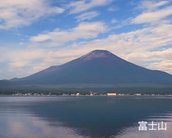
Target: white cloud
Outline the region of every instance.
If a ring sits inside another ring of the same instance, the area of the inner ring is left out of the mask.
[[[28,25],[41,18],[42,17],[58,14],[59,14],[65,11],[63,9],[59,7],[51,6],[49,2],[46,0],[4,0],[0,0],[0,29],[6,29],[14,27],[18,27],[26,25]]]
[[[33,65],[34,61],[35,61],[39,59],[41,59],[45,56],[42,56],[47,53],[43,50],[39,49],[25,49],[23,50],[19,50],[15,52],[10,52],[10,53],[9,57],[13,57],[9,63],[12,68],[19,68],[24,67],[32,63]]]
[[[99,13],[94,11],[90,11],[92,12],[86,12],[81,14],[77,16],[76,17],[77,21],[81,22],[80,21],[90,20],[94,18],[99,15]]]
[[[100,22],[92,22],[88,23],[84,22],[85,23],[80,23],[79,25],[75,27],[70,29],[64,30],[54,29],[56,30],[46,33],[40,34],[36,36],[33,36],[31,39],[32,42],[41,42],[48,41],[59,42],[57,43],[62,44],[71,41],[76,41],[80,39],[86,39],[93,38],[97,37],[100,33],[102,33],[106,31],[106,27],[104,23]]]
[[[95,7],[103,6],[108,4],[112,1],[110,0],[79,0],[77,1],[76,1],[69,3],[70,13],[74,14],[77,13],[78,13],[89,10]]]
[[[162,8],[161,6],[167,5],[168,1],[161,1],[156,3],[154,2],[149,1],[151,2],[145,1],[147,2],[142,3],[143,8],[144,8],[143,12],[134,18],[133,18],[131,22],[135,24],[148,23],[158,23],[163,20],[167,17],[171,15],[172,15],[172,6],[166,6]]]
[[[40,61],[37,62],[37,60],[40,60],[44,58],[44,56],[43,55],[47,53],[43,50],[39,49],[33,49],[27,48],[19,49],[16,47],[10,47],[6,48],[1,47],[0,50],[1,50],[0,59],[1,59],[0,62],[2,66],[1,67],[0,75],[2,79],[7,78],[19,77],[24,76],[30,74],[31,74],[35,71],[33,70],[34,66],[37,66]]]
[[[158,9],[169,4],[169,1],[167,0],[158,1],[156,0],[145,0],[141,1],[141,2],[138,7],[139,9],[151,11]]]
[[[172,72],[171,68],[167,68],[167,66],[163,68],[162,69],[162,65],[160,68],[160,66],[156,68],[155,65],[155,64],[157,65],[161,63],[162,61],[167,64],[168,62],[168,61],[172,60],[172,56],[171,58],[172,52],[172,48],[169,48],[161,50],[150,51],[146,50],[148,51],[141,52],[133,51],[133,52],[126,55],[126,59],[133,61],[138,64],[140,63],[144,64],[150,68],[154,69],[158,69],[170,72],[171,70]]]
[[[144,23],[158,22],[159,20],[164,19],[169,16],[172,15],[172,6],[170,6],[168,7],[160,10],[148,12],[145,12],[141,14],[134,19],[133,20],[132,22],[137,24]]]
[[[149,67],[149,68],[153,69],[157,69],[165,71],[172,74],[172,60],[161,60],[160,62],[156,62],[151,64]]]

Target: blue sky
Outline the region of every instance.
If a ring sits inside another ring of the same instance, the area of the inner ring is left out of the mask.
[[[151,69],[162,70],[172,74],[172,4],[172,0],[28,0],[6,0],[0,2],[0,79],[8,79],[16,77],[21,77],[29,75],[53,65],[58,65],[64,63],[96,49],[105,49],[110,51],[118,56],[141,66]]]

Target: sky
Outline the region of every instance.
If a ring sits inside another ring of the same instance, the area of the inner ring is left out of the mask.
[[[79,57],[93,50],[99,49],[108,50],[120,57],[126,60],[149,69],[157,70],[161,70],[172,74],[172,0],[4,0],[0,0],[0,79],[7,79],[16,78],[27,76],[54,65],[59,65]]]

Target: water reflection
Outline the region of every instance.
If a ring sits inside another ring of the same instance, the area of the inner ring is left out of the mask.
[[[172,98],[168,97],[0,97],[0,137],[7,138],[86,138],[84,137],[93,138],[108,138],[112,137],[129,138],[134,138],[138,137],[151,138],[158,137],[158,135],[168,138],[172,137],[172,133],[169,131],[164,132],[160,134],[156,133],[148,132],[141,133],[138,131],[137,124],[138,121],[149,119],[156,120],[161,120],[168,121],[168,130],[172,128],[170,122],[172,118],[171,116],[172,108],[171,109],[172,102]]]
[[[1,117],[1,126],[3,123],[3,127],[0,128],[0,137],[3,138],[83,138],[83,136],[80,136],[76,134],[73,130],[69,128],[63,127],[60,125],[57,127],[55,127],[49,126],[48,122],[38,119],[40,118],[28,116],[23,118],[24,117],[17,116],[19,117],[14,116],[16,117]],[[58,124],[57,121],[56,124]],[[5,121],[2,121],[3,120]]]

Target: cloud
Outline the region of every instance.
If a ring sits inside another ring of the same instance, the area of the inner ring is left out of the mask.
[[[156,68],[163,70],[167,72],[172,73],[172,60],[163,60],[165,61],[161,60],[160,62],[156,62],[151,64],[150,68],[154,69],[158,69]],[[171,52],[171,54],[172,54],[172,53]]]
[[[145,12],[141,14],[140,15],[133,19],[132,23],[140,24],[141,23],[146,23],[157,22],[162,19],[164,19],[169,16],[172,15],[172,6],[170,6],[168,7],[160,10],[148,12]]]
[[[172,6],[169,6],[161,7],[167,4],[169,2],[167,1],[161,1],[156,3],[154,2],[149,2],[147,1],[143,3],[142,2],[143,10],[144,8],[143,12],[134,18],[133,18],[131,22],[135,24],[150,23],[160,23],[158,22],[166,18],[171,15],[172,15]]]
[[[44,49],[33,48],[27,47],[27,48],[25,47],[21,49],[19,47],[21,46],[19,46],[11,47],[1,47],[0,50],[1,51],[0,58],[1,69],[0,74],[1,78],[9,78],[25,76],[25,75],[32,74],[34,71],[35,73],[34,66],[37,66],[44,58],[46,54],[46,50]],[[16,45],[15,43],[14,45]],[[38,71],[37,69],[36,71]]]
[[[70,9],[70,13],[73,14],[74,14],[86,11],[96,7],[103,6],[104,6],[110,3],[112,1],[110,0],[77,0],[79,1],[75,1],[68,4],[70,5],[68,6]]]
[[[1,77],[6,78],[20,76],[18,77],[23,77],[34,73],[53,65],[57,65],[62,64],[66,62],[81,56],[92,50],[99,49],[104,49],[108,50],[112,52],[118,56],[138,65],[153,69],[166,71],[172,74],[171,66],[172,56],[171,58],[172,52],[172,48],[170,47],[172,44],[172,32],[168,31],[172,29],[172,24],[166,23],[157,25],[151,26],[133,31],[127,32],[126,33],[112,34],[104,38],[94,38],[94,40],[84,41],[82,43],[75,41],[75,43],[69,43],[62,47],[47,48],[39,46],[36,44],[41,41],[36,41],[35,46],[30,47],[23,49],[15,49],[13,48],[4,50],[1,48],[0,62],[3,67],[0,73]],[[66,43],[65,39],[69,37],[70,41],[75,40],[81,39],[83,35],[87,38],[93,37],[86,31],[94,29],[97,24],[95,24],[91,27],[89,24],[82,26],[81,24],[71,30],[61,30],[66,35],[61,35],[66,38],[60,43]],[[57,44],[58,41],[63,38],[54,37],[52,34],[60,33],[56,30],[55,32],[50,32],[46,34],[50,36],[51,40],[49,43],[48,41],[47,46],[51,45],[51,41],[54,41]],[[95,30],[100,30],[98,26]],[[79,36],[77,32],[82,32]],[[83,34],[85,33],[86,33],[87,37]],[[6,68],[4,64],[7,64]]]
[[[133,52],[127,55],[126,58],[127,59],[133,61],[138,64],[140,63],[138,62],[140,62],[146,66],[151,69],[157,69],[168,72],[172,74],[172,56],[171,58],[172,52],[172,48],[167,48],[167,49],[152,51],[138,52]]]
[[[86,12],[81,14],[77,16],[76,17],[77,21],[80,22],[81,21],[90,20],[94,18],[99,15],[99,13],[94,11],[90,11],[92,12]]]
[[[141,1],[141,2],[138,7],[138,9],[151,11],[156,10],[163,7],[164,6],[168,5],[169,3],[169,1],[167,0],[158,1],[156,0],[145,0]]]
[[[64,9],[56,6],[51,6],[49,1],[45,0],[4,0],[6,1],[0,0],[0,29],[6,29],[15,27],[19,27],[31,24],[36,21],[42,17],[59,14],[64,12]]]
[[[84,22],[82,23],[81,23],[77,26],[73,28],[65,30],[56,29],[53,31],[46,33],[40,34],[36,36],[31,37],[30,41],[31,40],[33,42],[42,42],[46,41],[57,42],[61,44],[66,43],[72,41],[76,41],[80,39],[88,39],[97,37],[100,33],[102,33],[106,31],[106,25],[104,23],[100,22],[94,22],[86,23],[88,22]]]
[[[10,57],[14,57],[11,59],[11,63],[10,61],[9,64],[12,68],[20,68],[25,67],[30,64],[34,65],[34,63],[35,61],[43,58],[43,55],[47,54],[46,53],[46,51],[45,50],[37,49],[28,49],[30,48],[23,50],[19,50],[15,52],[11,52],[9,56]]]

